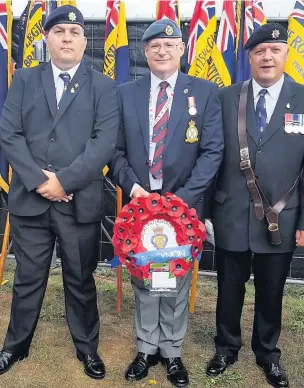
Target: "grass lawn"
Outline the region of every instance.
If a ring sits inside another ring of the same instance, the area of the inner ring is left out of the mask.
[[[104,387],[111,388],[136,387],[171,387],[166,378],[165,371],[161,365],[151,368],[147,378],[137,383],[126,383],[123,377],[125,368],[136,353],[136,347],[133,323],[134,304],[132,290],[128,280],[128,274],[124,272],[123,297],[123,310],[121,314],[116,313],[116,284],[115,273],[107,269],[101,270],[96,274],[101,320],[101,334],[99,351],[106,364],[107,372],[106,378],[101,381],[94,381],[84,375],[82,365],[76,358],[74,349],[65,319],[61,274],[61,269],[56,269],[51,272],[48,287],[39,321],[30,352],[30,357],[22,362],[16,363],[8,373],[0,376],[0,388],[83,388]],[[219,379],[209,379],[204,373],[207,361],[214,351],[213,342],[215,327],[216,279],[201,278],[198,285],[196,312],[190,315],[188,331],[183,348],[183,359],[190,372],[190,388],[230,387],[249,388],[269,388],[261,371],[256,367],[254,357],[250,348],[250,341],[253,313],[253,299],[254,291],[252,285],[248,285],[242,324],[244,345],[240,354],[239,362]],[[291,388],[302,388],[304,376],[304,287],[287,285],[285,291],[283,318],[283,328],[280,342],[284,363],[289,375]],[[0,288],[0,344],[3,341],[9,318],[14,268],[13,262],[7,266],[4,278],[9,282]]]

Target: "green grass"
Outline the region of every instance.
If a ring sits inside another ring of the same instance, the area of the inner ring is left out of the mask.
[[[128,383],[123,380],[124,370],[136,352],[136,347],[133,316],[134,312],[133,295],[127,272],[123,272],[123,311],[120,315],[116,311],[116,283],[115,272],[105,269],[99,270],[96,279],[101,320],[101,334],[99,350],[106,364],[107,372],[105,380],[99,382],[90,379],[84,375],[81,363],[77,360],[65,319],[61,273],[61,269],[56,269],[51,272],[47,291],[31,350],[30,357],[23,362],[16,363],[10,372],[0,376],[0,388],[91,388],[156,387],[167,388],[171,387],[166,378],[165,371],[161,365],[151,368],[148,378],[136,383]],[[240,353],[239,361],[222,376],[216,379],[208,378],[205,374],[206,363],[214,351],[213,342],[215,331],[216,279],[201,278],[198,285],[196,311],[189,318],[189,326],[183,349],[183,359],[190,372],[190,388],[269,388],[261,371],[256,367],[250,347],[254,291],[252,283],[248,283],[246,300],[242,322],[243,338],[244,345]],[[292,388],[303,388],[304,358],[303,354],[304,318],[304,286],[286,286],[285,292],[282,335],[280,341],[284,363],[289,375]],[[11,263],[4,274],[9,283],[0,288],[0,342],[3,341],[9,318],[14,267]]]

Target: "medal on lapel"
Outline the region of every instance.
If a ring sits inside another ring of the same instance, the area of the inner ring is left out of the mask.
[[[185,142],[187,143],[191,143],[198,142],[198,130],[196,126],[195,127],[195,123],[192,119],[189,123],[189,126],[187,130],[186,131],[186,137]]]
[[[189,115],[193,116],[197,114],[196,104],[195,101],[195,97],[193,96],[189,96],[188,99],[188,109]]]

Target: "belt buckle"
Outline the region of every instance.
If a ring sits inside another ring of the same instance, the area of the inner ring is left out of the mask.
[[[249,159],[247,160],[242,160],[240,163],[240,169],[242,170],[247,169],[251,167],[251,163]]]
[[[278,230],[279,228],[278,223],[270,223],[268,227],[268,229],[270,232],[274,232]]]

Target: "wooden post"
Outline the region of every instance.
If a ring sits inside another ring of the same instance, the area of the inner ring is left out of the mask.
[[[10,229],[9,216],[9,212],[7,215],[6,221],[5,230],[3,238],[1,254],[0,261],[0,286],[4,285],[7,281],[3,281],[3,277],[6,259],[7,254],[7,250],[9,241]]]
[[[118,266],[116,270],[117,278],[117,301],[116,305],[117,309],[117,312],[122,312],[122,266]],[[121,211],[122,207],[122,191],[117,185],[116,200],[116,215],[118,216]]]
[[[197,259],[194,263],[194,266],[192,276],[191,291],[190,296],[189,309],[190,313],[194,313],[195,307],[196,294],[197,284],[198,274],[199,266],[199,262]]]

